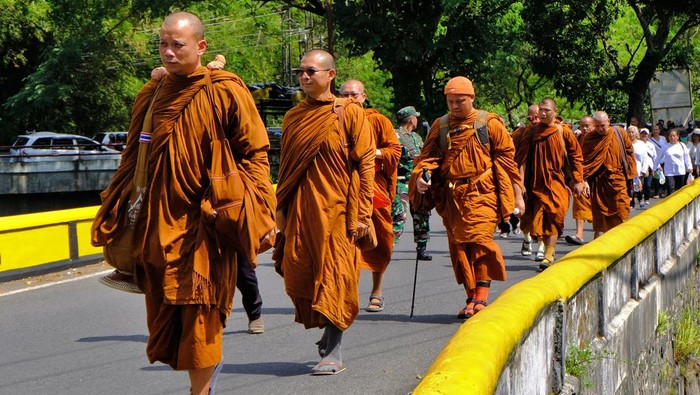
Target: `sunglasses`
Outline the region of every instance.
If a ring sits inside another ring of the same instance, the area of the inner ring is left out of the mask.
[[[313,77],[316,73],[324,71],[328,71],[332,69],[323,69],[319,70],[314,68],[301,69],[303,68],[295,68],[291,70],[296,76],[296,77],[300,78],[305,74],[310,77]]]

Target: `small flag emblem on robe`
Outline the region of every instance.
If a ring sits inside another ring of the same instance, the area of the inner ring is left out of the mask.
[[[150,143],[151,141],[152,133],[150,133],[142,131],[140,134],[139,142],[144,143]]]

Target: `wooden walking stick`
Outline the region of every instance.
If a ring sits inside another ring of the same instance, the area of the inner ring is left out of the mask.
[[[415,295],[417,279],[418,264],[419,260],[417,255],[415,264],[414,279],[413,287],[412,300],[411,309],[409,319],[412,319],[414,311],[415,299]],[[425,182],[430,182],[430,175],[427,168],[423,167],[422,170],[422,177]],[[422,206],[424,194],[422,194],[419,201],[418,209],[421,210]]]

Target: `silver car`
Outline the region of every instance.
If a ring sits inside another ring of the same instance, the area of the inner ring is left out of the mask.
[[[120,155],[119,151],[107,147],[95,141],[84,136],[68,134],[62,134],[51,132],[38,132],[19,136],[10,148],[10,155],[18,157],[25,161],[30,160],[34,161],[59,160],[79,160],[118,159]]]

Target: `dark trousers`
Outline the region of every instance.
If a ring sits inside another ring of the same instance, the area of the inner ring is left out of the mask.
[[[259,291],[256,273],[247,258],[243,254],[238,254],[237,277],[236,286],[240,292],[242,297],[242,303],[249,320],[255,320],[261,316],[262,300]]]
[[[510,217],[509,221],[503,221],[498,224],[498,227],[501,233],[509,233],[517,227],[520,221],[520,219],[513,214],[511,214]]]
[[[682,188],[686,183],[687,175],[675,175],[673,176],[666,176],[666,184],[668,189],[668,193],[670,194]]]
[[[647,176],[644,176],[643,181],[643,193],[644,199],[648,201],[650,199],[651,195],[651,189],[653,177],[651,174]]]

